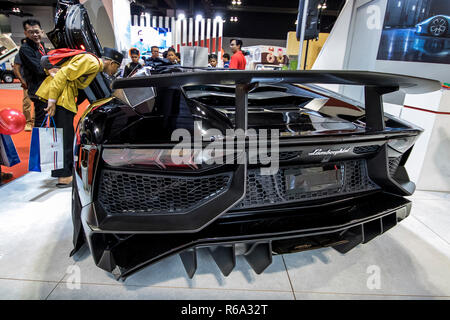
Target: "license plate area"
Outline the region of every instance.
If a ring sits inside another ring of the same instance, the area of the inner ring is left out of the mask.
[[[341,189],[344,183],[344,164],[326,164],[321,166],[290,169],[286,170],[284,174],[285,178],[286,195],[293,195],[301,193]]]

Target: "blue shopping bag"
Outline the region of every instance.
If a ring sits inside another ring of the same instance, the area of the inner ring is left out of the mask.
[[[11,167],[21,162],[17,152],[11,137],[8,135],[0,134],[1,139],[0,140],[0,164],[9,167]]]
[[[59,169],[63,168],[63,128],[55,128],[53,117],[50,117],[53,123],[54,127],[43,127],[43,126],[49,116],[47,116],[39,128],[33,128],[30,147],[29,162],[28,170],[33,171],[40,172]]]

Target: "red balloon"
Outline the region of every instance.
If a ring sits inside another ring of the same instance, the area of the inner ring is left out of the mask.
[[[24,115],[20,112],[14,109],[7,108],[7,109],[0,110],[0,133],[8,135],[16,134],[22,131],[26,124],[26,119]]]

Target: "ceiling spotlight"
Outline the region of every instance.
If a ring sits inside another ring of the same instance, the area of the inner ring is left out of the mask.
[[[197,16],[196,14],[196,20],[200,21],[203,20],[203,19],[202,15],[198,14]]]
[[[232,0],[231,4],[232,2],[232,5],[241,5],[242,3],[242,1],[240,0]]]
[[[236,17],[231,17],[230,20],[232,22],[237,22],[238,20],[238,18]]]
[[[241,0],[237,0],[237,5],[241,5],[242,4]]]
[[[14,8],[12,8],[12,12],[16,13],[20,13],[20,8],[16,7]]]
[[[322,8],[322,5],[320,3],[317,8],[320,9]]]
[[[184,13],[180,13],[178,16],[179,21],[180,20],[184,20],[186,17]]]

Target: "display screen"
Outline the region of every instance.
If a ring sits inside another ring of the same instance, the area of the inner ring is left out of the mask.
[[[377,58],[379,60],[387,60],[420,62],[450,64],[450,1],[446,0],[388,0],[382,33]]]
[[[151,56],[151,47],[156,46],[163,51],[172,46],[172,34],[170,30],[165,28],[147,27],[131,26],[131,45],[136,48],[140,50],[141,55],[146,56]]]
[[[331,189],[339,188],[343,186],[342,172],[343,170],[341,165],[329,164],[324,166],[307,168],[290,169],[285,171],[286,189],[287,194],[294,194],[315,191],[321,191]]]

